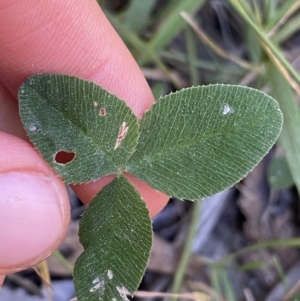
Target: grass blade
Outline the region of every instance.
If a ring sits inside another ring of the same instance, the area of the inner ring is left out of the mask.
[[[299,0],[285,0],[281,6],[277,9],[275,14],[273,18],[272,19],[268,19],[269,21],[266,26],[267,30],[272,30],[270,29],[277,25],[276,24],[280,23],[280,20],[284,18],[285,15],[291,15],[299,8],[299,4],[300,4]],[[272,1],[274,0],[270,0]]]
[[[269,79],[271,88],[271,93],[277,100],[283,113],[284,118],[284,122],[283,126],[282,131],[279,138],[279,142],[285,150],[285,154],[287,161],[289,167],[297,188],[299,194],[300,192],[300,159],[299,155],[300,147],[300,137],[299,133],[300,123],[300,118],[299,109],[296,103],[295,97],[293,92],[289,84],[273,64],[270,64],[268,68]]]
[[[128,9],[126,10],[125,17],[124,25],[130,30],[135,31],[133,32],[138,32],[146,26],[146,25],[150,20],[150,15],[153,8],[157,1],[155,0],[149,0],[145,1],[137,0],[134,0],[130,1]]]
[[[267,248],[282,248],[295,247],[299,248],[300,246],[300,239],[298,238],[288,238],[290,239],[286,239],[272,240],[260,242],[256,244],[246,247],[234,253],[230,254],[222,259],[216,264],[214,264],[214,266],[217,270],[217,268],[221,268],[228,264],[231,261],[235,259],[242,254],[246,254],[246,253],[255,251]]]
[[[290,37],[298,31],[300,30],[300,24],[299,20],[300,16],[299,14],[290,19],[276,34],[274,34],[273,38],[272,38],[275,43],[279,44],[281,43]]]
[[[183,88],[181,84],[178,80],[168,69],[164,64],[159,57],[153,50],[148,47],[146,43],[139,38],[136,34],[125,27],[118,21],[119,20],[112,15],[108,14],[107,15],[107,16],[112,24],[125,41],[132,45],[139,53],[143,53],[147,55],[148,59],[150,60],[157,65],[157,67],[161,69],[170,80],[177,89]]]
[[[279,65],[280,65],[285,69],[282,73],[286,71],[290,73],[297,82],[299,85],[300,81],[300,76],[299,74],[293,67],[274,43],[270,40],[265,32],[259,27],[257,25],[255,21],[251,19],[245,10],[243,6],[243,5],[245,1],[237,0],[228,0],[237,11],[248,25],[256,34],[260,40],[263,45],[265,49],[268,53],[270,57],[274,57]]]
[[[174,294],[178,294],[180,292],[185,273],[186,272],[191,254],[193,241],[196,233],[198,221],[200,217],[199,214],[201,207],[201,205],[202,201],[198,201],[194,203],[194,205],[190,227],[188,233],[187,238],[181,258],[179,262],[173,283],[172,289],[172,293]],[[174,297],[172,300],[174,301],[178,299]]]
[[[157,52],[163,49],[179,32],[181,30],[184,28],[185,24],[184,20],[181,18],[180,14],[182,11],[186,11],[189,13],[194,12],[200,8],[207,0],[186,0],[184,1],[178,1],[177,5],[173,5],[164,17],[163,21],[157,29],[155,34],[152,39],[148,42],[147,47],[153,51]],[[140,65],[143,65],[151,59],[148,53],[144,53],[138,61]]]

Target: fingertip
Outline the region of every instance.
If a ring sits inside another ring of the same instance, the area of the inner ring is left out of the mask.
[[[30,145],[24,141],[8,134],[0,133],[0,242],[0,274],[7,274],[24,269],[37,263],[50,255],[59,245],[62,241],[67,231],[70,218],[68,195],[63,183]]]
[[[64,188],[56,181],[52,178],[41,173],[30,171],[12,171],[10,172],[0,173],[0,237],[1,242],[0,251],[0,271],[2,274],[26,268],[35,264],[51,254],[59,245],[64,237],[67,229],[66,222],[68,223],[68,214],[65,208],[63,199],[65,196]]]

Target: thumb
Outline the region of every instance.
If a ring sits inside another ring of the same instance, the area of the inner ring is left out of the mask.
[[[33,265],[40,261],[52,253],[62,241],[66,233],[70,217],[68,196],[64,184],[47,165],[30,144],[18,138],[8,134],[0,132],[0,240],[1,244],[0,253],[0,275],[17,271]],[[0,285],[4,278],[0,276]]]

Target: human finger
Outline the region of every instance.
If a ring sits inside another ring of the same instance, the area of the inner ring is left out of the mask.
[[[29,143],[12,135],[0,132],[0,242],[0,275],[15,272],[33,265],[50,255],[61,243],[67,231],[70,219],[70,209],[68,196],[64,184],[61,180],[48,166],[41,156],[32,147]],[[0,276],[0,281],[4,279]]]

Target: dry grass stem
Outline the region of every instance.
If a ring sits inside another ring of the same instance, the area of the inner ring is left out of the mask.
[[[287,12],[279,21],[280,22],[276,23],[274,27],[266,34],[268,38],[271,38],[278,30],[279,29],[286,23],[290,16],[294,14],[300,7],[300,2],[296,2]]]
[[[300,291],[300,280],[298,280],[292,288],[285,294],[281,300],[282,301],[287,301],[291,299],[296,293]]]
[[[181,15],[185,21],[189,24],[194,31],[204,44],[205,44],[212,49],[215,53],[224,58],[232,61],[241,67],[245,69],[253,70],[258,68],[253,66],[252,65],[236,56],[228,53],[226,52],[221,48],[213,41],[203,32],[192,18],[192,17],[185,12],[181,12]]]
[[[209,286],[206,284],[202,282],[197,281],[187,281],[186,284],[194,291],[202,291],[208,295],[212,298],[221,301],[226,301],[225,299]]]
[[[267,53],[279,70],[283,76],[288,82],[293,89],[294,89],[296,93],[300,96],[300,87],[298,84],[292,77],[289,73],[275,56],[269,48],[264,44],[263,43],[264,48]]]

